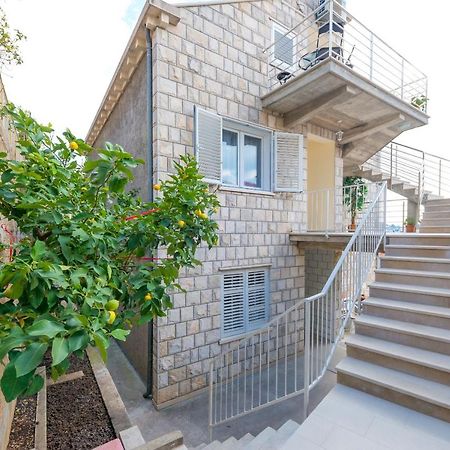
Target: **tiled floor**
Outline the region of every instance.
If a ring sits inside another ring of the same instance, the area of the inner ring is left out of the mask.
[[[430,450],[448,450],[450,446],[450,424],[356,390],[337,384],[284,446],[283,450]]]

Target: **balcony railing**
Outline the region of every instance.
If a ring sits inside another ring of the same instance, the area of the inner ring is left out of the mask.
[[[329,0],[322,4],[293,28],[283,33],[275,33],[274,42],[264,50],[269,59],[269,90],[293,80],[325,61],[334,60],[423,112],[427,111],[427,77],[384,41],[360,22],[335,0]]]

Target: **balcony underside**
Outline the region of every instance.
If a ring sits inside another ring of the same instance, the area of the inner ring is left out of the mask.
[[[284,126],[296,132],[301,124],[311,123],[335,132],[342,131],[343,135],[341,142],[344,160],[344,173],[349,174],[404,131],[428,124],[428,116],[420,110],[383,89],[359,74],[351,68],[334,59],[327,59],[314,67],[296,76],[286,83],[277,87],[262,98],[262,107],[284,116]]]

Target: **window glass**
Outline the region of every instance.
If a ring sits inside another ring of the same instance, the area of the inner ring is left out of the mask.
[[[222,180],[224,184],[234,185],[238,185],[238,133],[228,130],[223,129],[222,136],[222,157],[223,161],[222,174]]]
[[[244,137],[243,176],[243,183],[245,187],[260,188],[261,186],[261,162],[262,140],[256,137],[245,135]]]

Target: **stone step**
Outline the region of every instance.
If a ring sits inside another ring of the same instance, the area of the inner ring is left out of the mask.
[[[435,226],[428,225],[422,226],[422,224],[419,228],[419,233],[450,233],[450,226],[439,225]]]
[[[388,341],[358,334],[351,335],[346,339],[347,355],[353,358],[362,360],[389,368],[397,370],[444,384],[450,385],[450,356]]]
[[[428,202],[425,206],[425,211],[426,213],[431,212],[436,212],[440,210],[446,210],[450,209],[450,204],[448,203],[447,203],[440,205],[428,204]]]
[[[424,215],[420,224],[421,227],[436,226],[444,227],[449,226],[450,222],[450,218],[448,217],[427,217],[427,215]]]
[[[450,218],[450,209],[444,209],[440,208],[439,210],[433,211],[425,211],[423,215],[423,219],[428,219],[435,218],[439,219],[440,218]]]
[[[450,330],[411,323],[363,314],[354,321],[356,333],[383,339],[401,344],[450,355]]]
[[[271,439],[276,436],[276,432],[272,427],[267,427],[260,433],[246,446],[246,450],[266,450],[266,449],[270,450],[270,447],[265,447]]]
[[[280,449],[284,444],[294,433],[299,427],[298,423],[292,420],[289,420],[278,429],[275,434],[268,439],[264,442],[260,442],[259,447],[251,447],[260,450],[267,450]],[[245,448],[250,448],[250,445]]]
[[[435,305],[437,306],[450,307],[450,290],[444,289],[396,283],[382,283],[377,281],[370,284],[370,297],[383,298],[395,300],[406,301],[417,303]]]
[[[450,206],[450,199],[448,198],[438,198],[436,199],[431,199],[426,202],[425,205],[436,205],[449,204]]]
[[[450,308],[439,306],[387,299],[370,297],[364,301],[364,313],[380,317],[424,325],[433,326],[450,330]]]
[[[412,245],[386,245],[385,251],[386,256],[397,256],[441,258],[450,258],[450,246]]]
[[[427,271],[450,272],[450,258],[432,258],[422,257],[400,256],[384,256],[380,258],[380,264],[381,268],[417,270]]]
[[[339,383],[346,385],[399,404],[445,421],[450,422],[450,389],[445,385],[364,361],[347,357],[336,366]]]
[[[238,440],[234,437],[231,437],[222,443],[222,444],[220,448],[222,450],[233,450],[236,448]]]
[[[442,272],[427,272],[414,270],[392,269],[375,269],[375,280],[380,282],[387,283],[414,284],[414,285],[435,287],[439,288],[450,289],[450,273]]]
[[[387,245],[416,245],[439,246],[450,246],[450,234],[446,233],[397,233],[393,234],[387,234]]]
[[[254,436],[252,434],[248,433],[239,439],[237,444],[235,448],[237,450],[244,450],[246,449],[248,444],[254,439]]]

